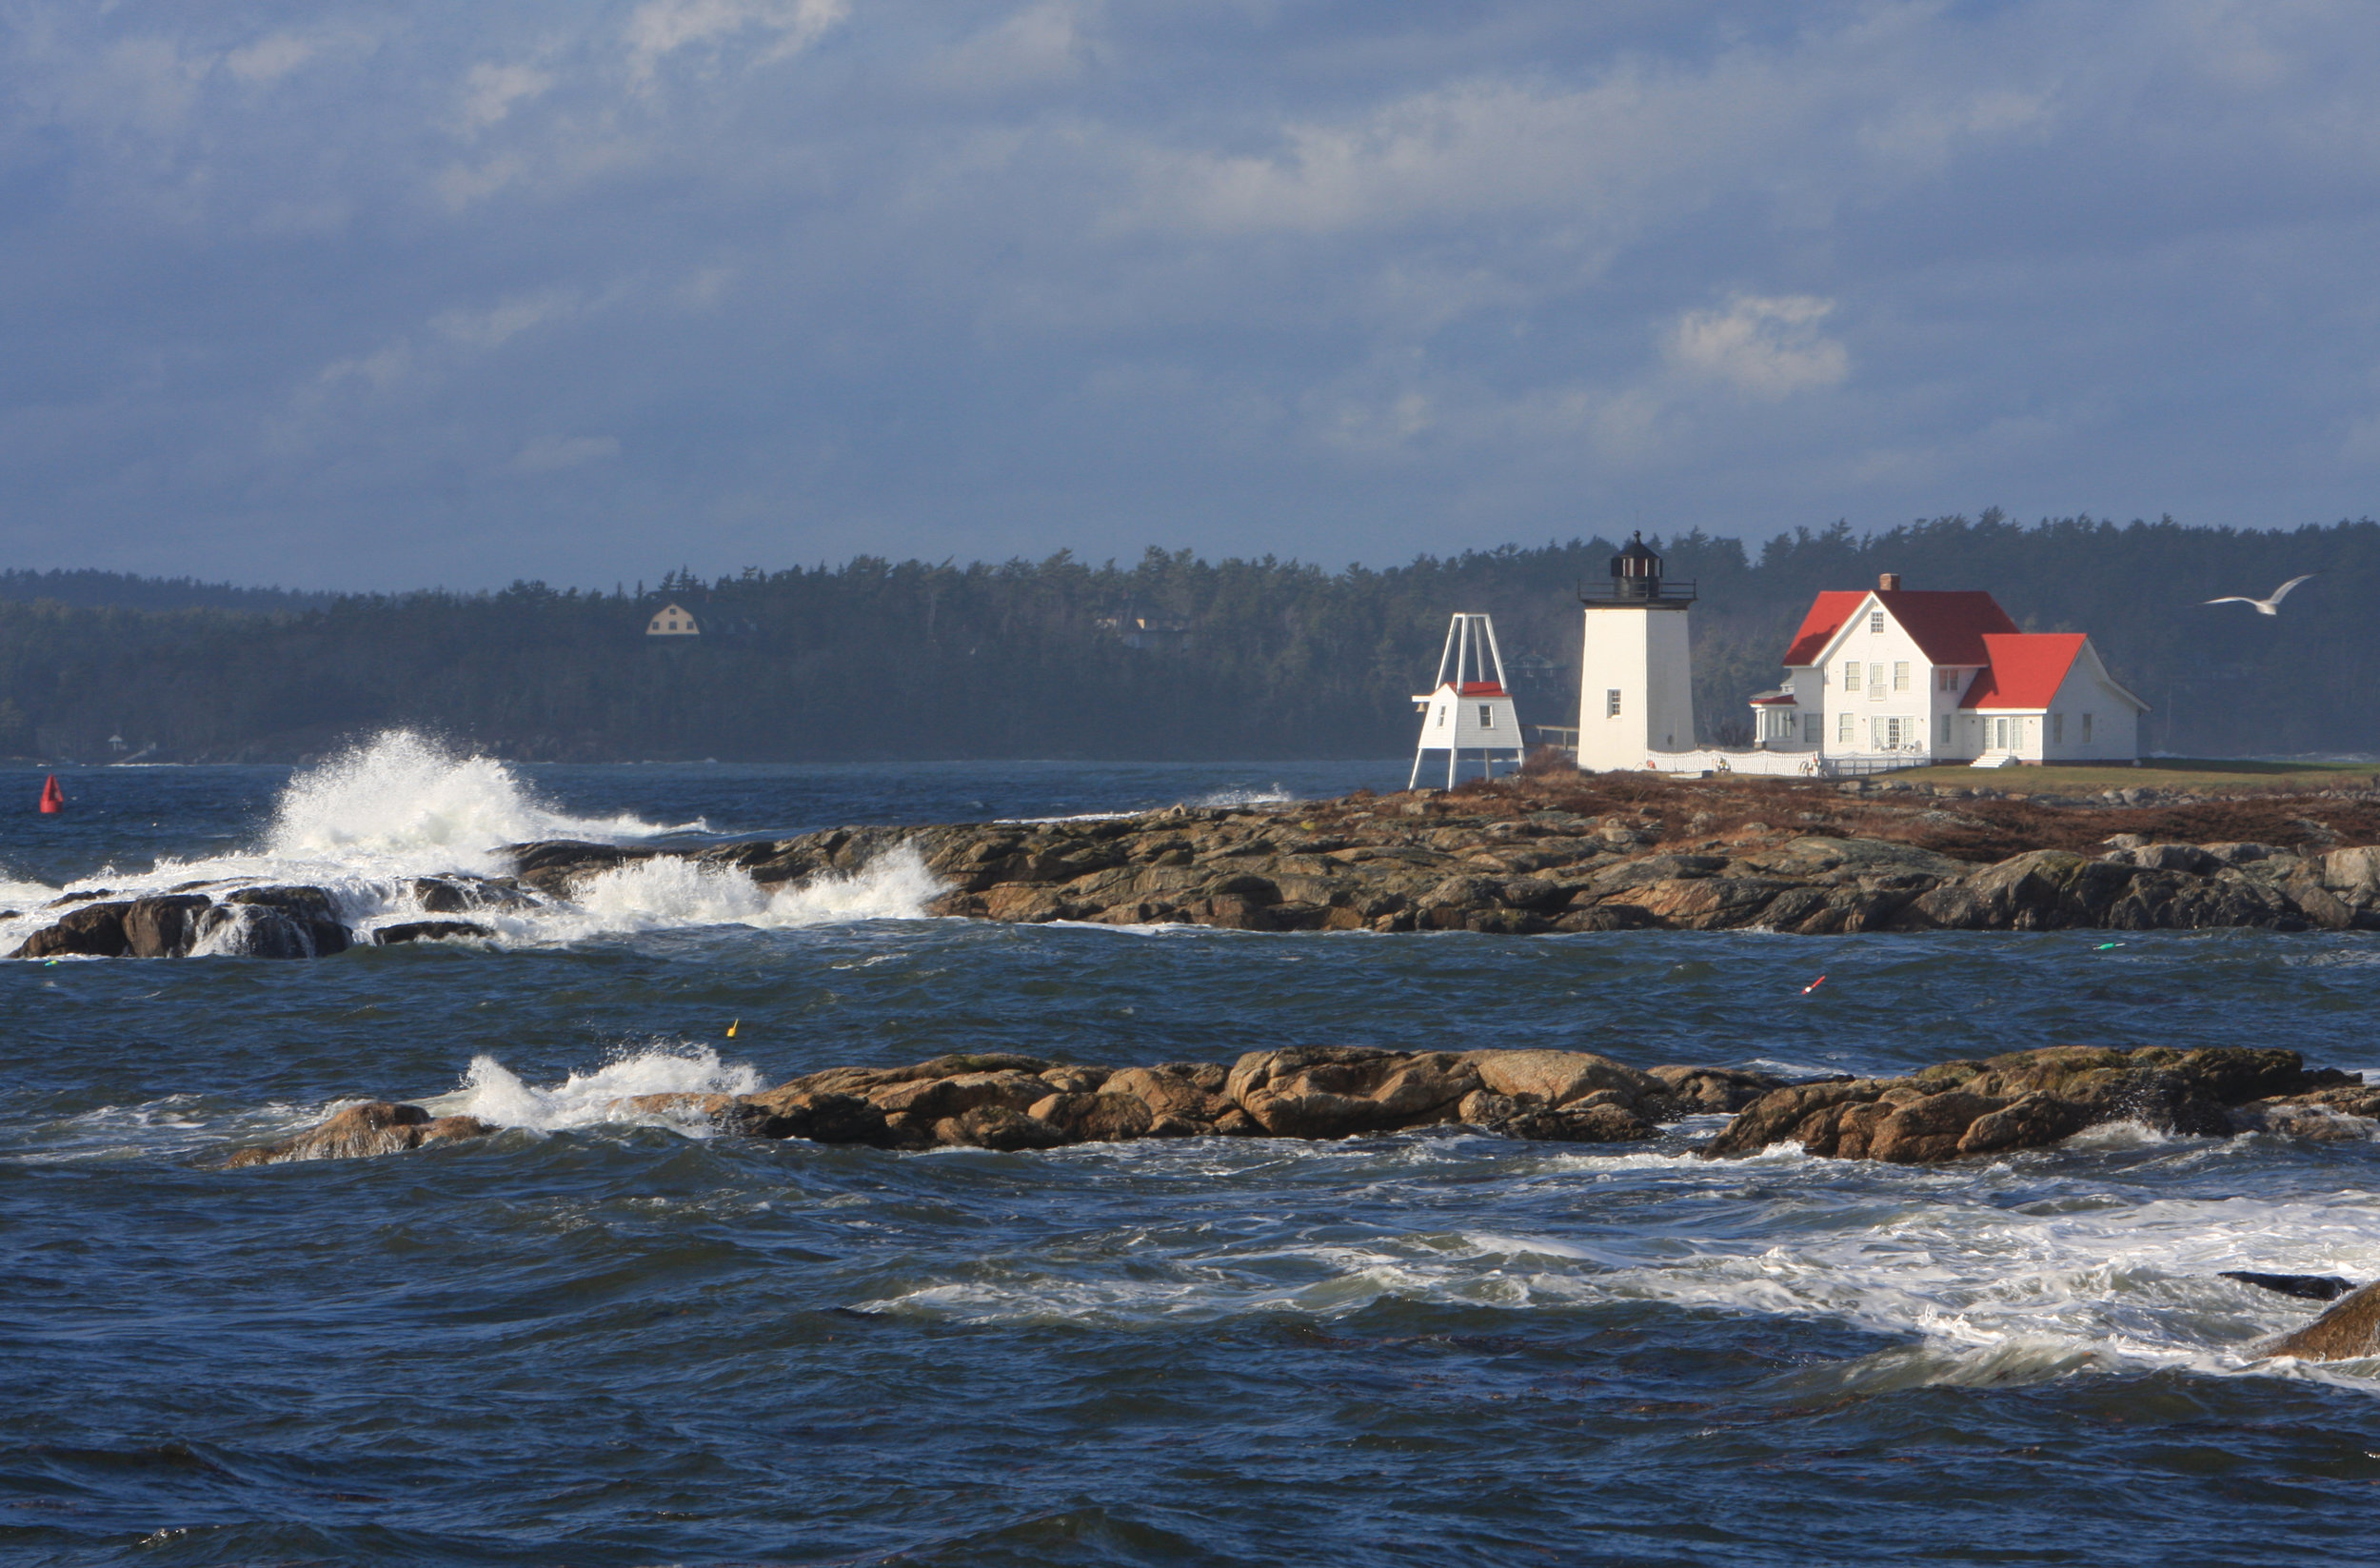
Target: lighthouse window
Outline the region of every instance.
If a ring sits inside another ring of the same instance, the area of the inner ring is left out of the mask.
[[[1908,662],[1894,662],[1893,668],[1893,690],[1903,691],[1910,689],[1911,666]]]
[[[1619,716],[1621,709],[1621,691],[1616,688],[1607,689],[1607,718]]]
[[[1842,688],[1849,691],[1860,689],[1861,665],[1855,661],[1847,663],[1844,667]]]
[[[1437,727],[1445,727],[1451,708],[1447,705],[1442,705],[1438,709],[1437,718]]]
[[[1483,704],[1478,705],[1479,724],[1482,728],[1492,728],[1494,724],[1492,705]]]

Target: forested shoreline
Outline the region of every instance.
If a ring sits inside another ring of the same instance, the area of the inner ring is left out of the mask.
[[[595,591],[522,582],[498,592],[322,596],[92,573],[0,572],[0,755],[97,763],[135,750],[164,761],[295,761],[389,725],[415,726],[495,755],[529,760],[1271,759],[1398,754],[1413,743],[1412,695],[1429,682],[1450,612],[1493,613],[1529,724],[1574,724],[1578,583],[1600,581],[1616,541],[1598,537],[1335,571],[1293,560],[1209,561],[1153,548],[1132,565],[1052,559],[959,565],[877,559]],[[1992,512],[1931,520],[1862,537],[1844,526],[1782,534],[1755,546],[1694,531],[1656,543],[1675,577],[1696,580],[1696,708],[1705,742],[1743,740],[1744,698],[1774,681],[1787,638],[1816,590],[1867,586],[1888,569],[1914,588],[1987,588],[2027,630],[2088,630],[2116,674],[2152,705],[2146,744],[2181,755],[2246,755],[2380,749],[2380,624],[2363,611],[2380,579],[2380,525],[2368,520],[2266,532],[2074,517],[2024,526]],[[2315,572],[2276,619],[2199,602]],[[705,627],[700,638],[647,638],[646,619],[668,602],[692,609]],[[1143,619],[1158,630],[1132,647],[1124,635]]]

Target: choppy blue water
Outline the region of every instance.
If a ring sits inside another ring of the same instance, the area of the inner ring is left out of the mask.
[[[2380,1366],[2258,1363],[2251,1346],[2318,1309],[2214,1278],[2230,1266],[2380,1278],[2374,1146],[2102,1133],[2057,1152],[1922,1171],[1772,1157],[1726,1164],[1438,1133],[1317,1145],[1225,1141],[921,1155],[743,1141],[608,1116],[621,1092],[773,1082],[813,1067],[992,1048],[1125,1064],[1306,1042],[1577,1046],[1632,1060],[1872,1072],[2053,1042],[2288,1044],[2328,1064],[2380,1071],[2370,938],[2246,933],[1841,938],[1624,933],[1521,939],[1004,927],[907,918],[898,878],[788,905],[626,883],[601,915],[482,944],[357,950],[330,960],[0,963],[0,1559],[12,1563],[2054,1563],[2366,1560],[2380,1491]],[[474,769],[387,751],[345,771],[136,768],[68,775],[69,815],[33,817],[35,779],[0,774],[0,860],[21,903],[47,884],[135,885],[214,864],[388,867],[468,856],[521,824],[636,835],[794,831],[833,823],[1075,814],[1240,791],[1312,794],[1401,783],[1403,766]],[[471,1108],[509,1131],[405,1157],[221,1172],[206,1157],[368,1094]]]

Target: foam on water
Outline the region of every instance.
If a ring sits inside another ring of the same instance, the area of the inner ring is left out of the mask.
[[[703,830],[704,824],[655,824],[625,814],[608,819],[575,818],[539,800],[505,764],[480,755],[462,756],[412,731],[397,730],[379,735],[293,778],[281,794],[261,853],[272,859],[307,864],[385,863],[403,869],[496,870],[490,856],[505,844],[545,839],[576,839],[618,844],[672,832]]]
[[[2256,1347],[2311,1318],[2306,1305],[2220,1278],[2227,1268],[2380,1279],[2380,1203],[2359,1190],[2285,1199],[2138,1198],[2118,1205],[2052,1200],[2007,1207],[1994,1199],[2023,1181],[2028,1192],[2042,1181],[2041,1168],[1847,1166],[1785,1150],[1716,1167],[1690,1155],[1542,1156],[1513,1150],[1544,1193],[1558,1180],[1597,1179],[1597,1207],[1613,1201],[1612,1187],[1691,1201],[1695,1212],[1730,1198],[1755,1170],[1782,1239],[1739,1245],[1698,1238],[1699,1224],[1638,1219],[1573,1235],[1419,1228],[1359,1240],[1322,1239],[1336,1224],[1253,1237],[1180,1232],[1136,1255],[1137,1267],[1083,1277],[1080,1238],[1063,1274],[1013,1258],[962,1279],[924,1280],[859,1308],[985,1323],[1069,1319],[1114,1322],[1279,1312],[1334,1320],[1387,1300],[1528,1311],[1587,1309],[1636,1300],[1736,1316],[1829,1320],[1905,1341],[1895,1348],[1807,1374],[1849,1391],[1930,1383],[1999,1385],[2131,1366],[2173,1366],[2221,1376],[2274,1371]],[[2225,1159],[2253,1141],[2169,1140],[2132,1128],[2105,1138],[2100,1152]],[[1393,1150],[1299,1149],[1294,1165],[1395,1162]],[[1375,1172],[1375,1186],[1421,1204],[1442,1174]],[[1192,1145],[1128,1145],[1116,1160],[1165,1162],[1195,1156]],[[1427,1157],[1454,1141],[1411,1140],[1406,1150]],[[2078,1201],[2101,1189],[2086,1176],[2071,1187]]]
[[[709,1130],[702,1118],[641,1111],[623,1103],[632,1097],[660,1094],[744,1094],[762,1087],[760,1074],[748,1063],[726,1063],[708,1045],[653,1045],[621,1055],[589,1073],[571,1072],[561,1083],[544,1086],[530,1084],[489,1054],[475,1055],[455,1092],[422,1102],[436,1115],[469,1115],[501,1126],[545,1132],[597,1124],[624,1122],[664,1125],[700,1137]]]
[[[28,912],[0,922],[0,952],[56,917],[42,908],[63,892],[99,889],[133,896],[207,883],[280,883],[321,886],[364,942],[377,926],[450,914],[424,908],[410,879],[451,872],[496,876],[509,870],[506,845],[552,838],[627,844],[667,834],[708,831],[704,821],[660,824],[633,816],[578,818],[541,799],[500,760],[454,752],[412,731],[382,734],[290,779],[258,844],[233,853],[188,861],[163,859],[149,870],[125,874],[111,869],[59,888],[21,881],[0,884],[0,906]],[[572,901],[543,900],[510,910],[473,910],[463,917],[486,929],[496,946],[522,946],[703,925],[797,927],[871,919],[920,917],[940,888],[915,851],[903,848],[852,873],[769,893],[740,870],[663,858],[625,864],[590,879]],[[238,929],[226,925],[201,943],[194,956],[238,948]]]
[[[1299,798],[1278,783],[1267,788],[1228,788],[1213,791],[1183,803],[1193,809],[1218,809],[1250,805],[1288,804]]]

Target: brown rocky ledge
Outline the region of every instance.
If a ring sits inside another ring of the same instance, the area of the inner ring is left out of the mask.
[[[1455,790],[1211,810],[1181,808],[1106,820],[848,829],[702,849],[689,858],[739,866],[766,887],[853,870],[904,844],[946,885],[933,912],[1011,922],[1173,923],[1262,930],[1465,930],[1498,933],[1758,927],[1800,934],[1933,929],[2380,928],[2380,799],[2362,794],[2265,795],[2231,801],[2160,797],[2060,804],[1771,780],[1702,781],[1569,773],[1529,776]],[[517,849],[520,883],[565,898],[584,878],[654,851],[551,842]]]
[[[901,1067],[832,1067],[751,1095],[648,1094],[622,1102],[632,1112],[704,1117],[723,1132],[903,1150],[963,1145],[1011,1151],[1105,1141],[1205,1136],[1334,1139],[1457,1124],[1527,1140],[1593,1143],[1646,1142],[1691,1115],[1734,1112],[1732,1121],[1698,1151],[1706,1158],[1742,1157],[1791,1142],[1818,1157],[1927,1164],[2050,1146],[2094,1123],[2130,1121],[2178,1134],[2221,1136],[2251,1130],[2318,1139],[2370,1136],[2380,1090],[2337,1070],[2307,1070],[2295,1051],[2236,1047],[2126,1050],[2069,1045],[1941,1064],[1907,1078],[1826,1080],[1789,1084],[1756,1072],[1678,1065],[1643,1070],[1595,1053],[1518,1049],[1446,1053],[1327,1046],[1254,1051],[1233,1064],[1180,1062],[1117,1069],[1002,1053],[945,1056]],[[349,1108],[300,1137],[233,1155],[234,1165],[370,1155],[492,1130],[469,1118],[432,1119],[423,1107],[373,1102]]]
[[[1182,807],[1103,820],[841,828],[786,839],[667,849],[562,841],[513,845],[514,875],[414,878],[413,902],[431,916],[524,909],[569,899],[600,873],[657,856],[739,868],[768,890],[857,872],[890,852],[914,851],[942,886],[931,912],[1008,922],[1168,923],[1259,930],[1547,932],[1760,928],[1805,935],[1875,931],[2259,927],[2277,930],[2380,928],[2380,794],[2261,792],[2218,799],[2133,790],[2063,803],[1987,790],[1556,772],[1435,791],[1219,809]],[[196,946],[265,957],[329,956],[357,940],[319,887],[194,884],[141,899],[75,893],[12,956],[183,957]],[[485,935],[471,919],[426,919],[380,928],[376,943]]]

